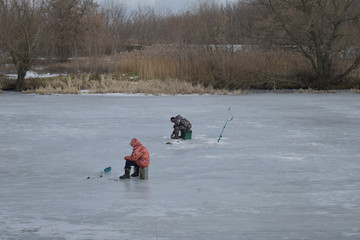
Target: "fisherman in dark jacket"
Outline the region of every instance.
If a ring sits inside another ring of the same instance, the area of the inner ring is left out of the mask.
[[[172,131],[171,138],[174,139],[178,139],[179,137],[179,132],[181,131],[182,136],[186,130],[190,130],[192,126],[190,122],[185,118],[184,118],[180,115],[175,116],[177,117],[171,117],[170,121],[174,123],[173,129],[174,127],[173,133]]]

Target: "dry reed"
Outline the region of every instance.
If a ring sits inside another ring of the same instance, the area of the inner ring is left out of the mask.
[[[232,51],[226,48],[207,48],[203,46],[162,45],[159,44],[146,47],[142,50],[136,50],[129,52],[121,52],[120,54],[91,61],[86,58],[80,58],[74,59],[69,63],[50,66],[51,72],[58,68],[59,73],[68,72],[66,73],[90,72],[95,75],[114,73],[118,72],[127,73],[135,73],[140,79],[147,80],[151,80],[158,79],[162,80],[171,79],[179,79],[206,86],[210,85],[217,89],[228,89],[233,90],[237,89],[262,88],[273,89],[274,87],[287,87],[294,88],[307,87],[305,79],[312,71],[310,64],[298,53],[279,50],[267,51],[251,47],[244,48],[240,51]]]
[[[232,52],[227,49],[209,49],[202,47],[190,46],[183,48],[181,46],[167,45],[154,45],[141,51],[137,51],[122,53],[113,58],[113,62],[112,69],[116,71],[129,72],[134,72],[138,73],[141,79],[183,79],[188,80],[195,84],[211,85],[218,89],[261,88],[269,88],[287,86],[296,87],[302,87],[302,82],[297,77],[301,71],[306,72],[311,72],[310,66],[300,54],[296,53],[289,53],[282,51],[265,51],[258,49],[245,49],[241,51]]]
[[[89,93],[139,93],[159,95],[160,94],[225,94],[228,92],[224,90],[214,90],[211,86],[205,87],[203,85],[199,84],[194,85],[189,82],[183,81],[176,79],[171,79],[161,80],[157,79],[153,80],[141,80],[137,81],[122,79],[115,79],[112,75],[108,74],[109,75],[100,75],[100,79],[90,79],[90,75],[80,75],[64,77],[48,81],[47,82],[47,86],[25,91],[28,93],[47,94],[78,94],[85,90]]]
[[[55,79],[37,80],[27,80],[29,92],[35,92],[43,94],[50,93],[78,93],[82,90],[99,93],[116,92],[125,92],[155,94],[187,94],[196,93],[201,94],[205,93],[216,94],[220,92],[223,94],[229,91],[240,93],[247,89],[267,89],[271,90],[286,89],[311,89],[312,70],[310,64],[300,53],[285,51],[281,49],[269,50],[260,49],[250,46],[245,47],[241,50],[233,51],[222,47],[210,48],[202,46],[162,45],[153,45],[143,49],[95,59],[83,58],[76,58],[67,63],[42,62],[43,71],[53,73],[84,73]],[[359,74],[360,68],[337,88],[358,89],[360,85]],[[4,81],[2,85],[7,89],[11,84]],[[344,63],[338,63],[339,69],[344,68]]]

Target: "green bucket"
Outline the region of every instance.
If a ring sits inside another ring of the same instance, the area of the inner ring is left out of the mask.
[[[191,139],[192,137],[192,130],[184,130],[183,135],[182,133],[182,138],[185,140]]]

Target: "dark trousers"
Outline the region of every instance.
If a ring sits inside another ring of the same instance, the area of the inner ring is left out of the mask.
[[[187,129],[174,129],[173,133],[171,133],[176,135],[174,136],[183,137],[184,135],[186,130],[189,130]],[[179,131],[181,134],[182,135],[179,135]]]
[[[126,168],[131,169],[131,166],[138,167],[138,164],[137,166],[136,162],[128,160],[126,160],[125,167]]]

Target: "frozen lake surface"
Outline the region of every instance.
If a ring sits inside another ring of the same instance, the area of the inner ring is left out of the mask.
[[[333,94],[253,94],[237,96],[195,96],[93,95],[38,95],[1,92],[0,100],[0,239],[10,240],[117,239],[174,239],[215,240],[224,239],[269,240],[291,239],[328,240],[360,240],[360,95],[343,93]],[[124,156],[130,154],[132,149],[128,142],[135,136],[150,150],[149,180],[134,179],[113,181],[123,174]],[[184,141],[177,140],[171,145],[167,144],[172,128],[170,117],[178,114],[184,115],[193,125],[193,139]],[[231,117],[228,111],[230,105],[234,120],[228,123],[221,140],[217,141],[225,121]],[[110,165],[113,170],[102,178],[98,177],[99,172]]]

